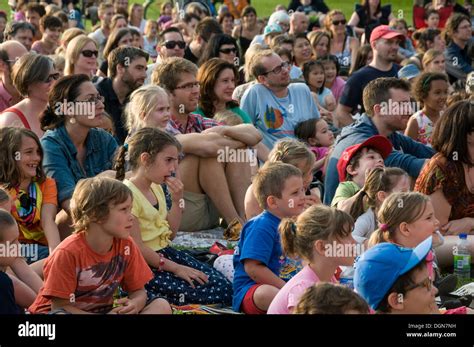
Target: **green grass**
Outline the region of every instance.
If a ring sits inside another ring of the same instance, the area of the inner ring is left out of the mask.
[[[412,1],[404,0],[383,0],[382,4],[392,3],[392,12],[396,17],[403,18],[410,24],[412,23]],[[269,17],[277,5],[280,4],[288,5],[288,1],[276,0],[253,0],[252,5],[256,8],[258,16],[263,17]],[[354,9],[355,4],[357,0],[353,1],[349,0],[325,0],[326,4],[332,9],[341,9],[345,14],[347,19],[349,19]],[[148,9],[147,17],[156,19],[159,15],[160,4],[166,0],[156,0]],[[5,10],[8,14],[10,10],[6,0],[0,0],[0,10]],[[129,3],[144,3],[144,0],[130,0]],[[90,27],[90,23],[86,27]]]

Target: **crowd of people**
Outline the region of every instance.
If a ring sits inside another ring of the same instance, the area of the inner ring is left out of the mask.
[[[470,252],[474,255],[474,47],[470,0],[461,5],[452,0],[414,1],[412,24],[379,0],[361,0],[350,17],[320,0],[292,0],[288,6],[280,5],[265,19],[245,0],[234,1],[160,2],[159,18],[145,17],[145,6],[128,0],[90,1],[85,9],[73,0],[10,0],[11,13],[0,12],[0,246],[0,313],[53,313],[172,314],[172,308],[190,304],[231,306],[234,311],[247,314],[380,313],[438,314],[448,312],[437,305],[434,297],[452,290],[452,251],[459,234],[466,233]],[[190,233],[222,227],[224,238],[235,243],[235,248],[208,262],[172,244],[178,232]],[[461,305],[448,313],[470,313],[470,309]]]

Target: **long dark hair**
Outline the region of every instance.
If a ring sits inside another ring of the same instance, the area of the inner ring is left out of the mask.
[[[220,58],[212,58],[201,66],[198,71],[197,80],[199,81],[201,94],[199,102],[199,106],[206,117],[213,118],[215,110],[214,101],[218,100],[214,90],[217,80],[222,72],[227,69],[231,69],[234,74],[235,82],[238,78],[238,71],[234,65]],[[231,101],[226,104],[227,108],[239,107],[238,103],[234,101]]]
[[[226,45],[233,45],[237,50],[236,57],[240,57],[239,49],[236,41],[233,37],[226,34],[216,34],[211,37],[200,59],[199,65],[205,64],[204,63],[213,58],[219,58],[220,50],[221,46]]]

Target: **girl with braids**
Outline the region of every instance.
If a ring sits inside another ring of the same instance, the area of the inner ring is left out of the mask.
[[[366,244],[368,239],[376,228],[377,223],[376,216],[382,202],[391,194],[395,192],[408,192],[410,187],[410,182],[408,174],[403,169],[393,167],[387,168],[375,168],[371,170],[366,179],[364,187],[356,194],[355,200],[351,208],[350,213],[355,221],[354,229],[352,235],[357,242]],[[368,209],[364,212],[367,205]]]
[[[298,303],[305,290],[318,282],[327,282],[338,283],[334,275],[338,267],[342,265],[349,266],[353,264],[355,253],[354,246],[355,242],[351,235],[354,220],[347,213],[324,205],[317,205],[309,208],[297,217],[296,223],[293,219],[285,218],[280,222],[279,229],[283,249],[285,254],[289,256],[298,256],[307,260],[307,265],[281,288],[269,307],[268,314],[290,314]],[[340,248],[344,249],[344,253],[352,253],[350,257],[348,254],[338,255],[342,252],[336,252]],[[350,248],[352,252],[345,252]]]
[[[164,297],[171,303],[176,305],[197,304],[213,304],[220,303],[228,305],[232,300],[232,285],[225,277],[216,270],[204,263],[198,261],[188,254],[170,247],[171,240],[175,237],[179,227],[184,206],[183,192],[184,186],[178,175],[178,160],[181,149],[180,143],[172,136],[156,128],[144,128],[138,130],[129,138],[127,144],[120,149],[117,156],[116,164],[117,178],[122,180],[125,175],[124,165],[126,153],[131,171],[130,177],[123,182],[133,193],[133,202],[132,213],[134,217],[131,234],[141,251],[147,263],[152,269],[154,277],[146,286],[149,299],[156,297]],[[170,198],[166,199],[165,189],[169,190]]]

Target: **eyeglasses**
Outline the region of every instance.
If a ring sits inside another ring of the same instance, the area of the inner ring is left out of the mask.
[[[428,290],[427,291],[431,292],[433,286],[433,282],[431,278],[430,277],[426,277],[422,282],[414,284],[409,286],[405,289],[406,291],[407,292],[411,290],[415,289],[419,287],[424,287]]]
[[[200,86],[199,82],[195,81],[197,82],[192,82],[185,84],[184,85],[175,87],[175,89],[182,89],[186,91],[190,91],[197,87],[198,89]]]
[[[336,26],[342,24],[340,25],[345,25],[347,21],[344,19],[342,20],[334,20],[333,19],[332,24]]]
[[[89,58],[93,56],[98,57],[99,52],[96,50],[85,50],[80,53],[84,56]]]
[[[289,63],[287,62],[283,62],[282,64],[274,68],[274,69],[264,73],[262,73],[262,75],[266,75],[270,73],[273,73],[278,74],[284,69],[288,69],[289,65]]]
[[[170,40],[172,41],[166,41],[164,44],[164,46],[168,49],[173,49],[177,46],[176,45],[181,49],[184,49],[186,45],[187,44],[183,41],[176,41]]]
[[[93,96],[86,100],[76,100],[76,102],[82,102],[93,103],[97,104],[99,101],[103,103],[104,103],[105,99],[102,95],[95,95],[97,96]]]
[[[224,54],[237,53],[237,49],[235,47],[233,48],[229,48],[221,49],[218,51]]]
[[[57,80],[60,78],[60,74],[59,73],[55,73],[50,75],[49,76],[42,81],[42,82],[47,83],[49,83],[54,80],[56,81]]]

